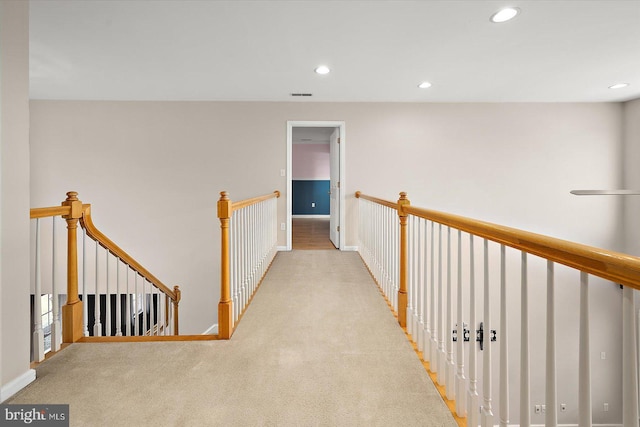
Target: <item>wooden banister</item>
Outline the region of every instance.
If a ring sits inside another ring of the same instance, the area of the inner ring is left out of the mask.
[[[95,227],[91,215],[91,205],[82,203],[78,198],[78,192],[71,191],[67,193],[67,199],[59,206],[30,209],[30,218],[33,219],[60,216],[66,220],[68,233],[67,240],[67,302],[62,309],[63,329],[62,334],[63,342],[68,343],[76,342],[83,338],[83,302],[79,299],[78,284],[78,262],[77,231],[78,221],[85,230],[87,236],[96,241],[108,251],[167,296],[173,305],[174,315],[173,322],[174,334],[178,335],[179,330],[178,323],[178,305],[181,298],[181,292],[178,285],[171,289],[165,285],[145,268]]]
[[[640,290],[640,258],[629,255],[572,242],[517,229],[446,213],[416,207],[409,205],[400,206],[392,202],[368,196],[358,192],[356,196],[373,202],[395,207],[408,215],[412,215],[458,229],[471,234],[544,258],[619,284]]]
[[[363,194],[358,190],[355,194],[356,198],[361,198],[397,211],[398,212],[400,229],[399,256],[399,278],[397,299],[398,303],[398,322],[402,327],[406,327],[407,323],[407,312],[408,298],[407,291],[408,269],[408,251],[407,228],[407,214],[404,209],[410,205],[406,192],[401,192],[400,197],[397,202],[393,202]]]
[[[276,190],[272,193],[240,201],[234,202],[230,200],[228,192],[224,191],[220,192],[220,197],[217,203],[217,213],[220,221],[221,235],[221,259],[220,282],[220,301],[218,307],[218,335],[220,339],[229,339],[233,333],[235,325],[233,319],[233,303],[231,297],[231,289],[230,264],[231,260],[230,253],[230,221],[234,212],[243,208],[274,198],[280,198],[280,192]]]
[[[177,294],[164,284],[138,262],[96,228],[92,220],[91,213],[91,204],[82,205],[83,214],[80,220],[81,225],[88,236],[96,241],[104,248],[120,259],[123,263],[129,266],[165,294],[173,301],[177,300]]]

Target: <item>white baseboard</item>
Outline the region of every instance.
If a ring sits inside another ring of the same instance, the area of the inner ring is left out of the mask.
[[[329,219],[330,217],[330,215],[292,215],[292,218],[300,218],[319,219]]]
[[[276,249],[278,251],[288,251],[287,246],[277,246]]]
[[[6,384],[1,387],[0,392],[0,402],[3,402],[11,397],[28,385],[36,379],[36,371],[33,369],[29,369],[29,370],[17,378]]]
[[[346,246],[341,250],[346,251],[353,251],[358,252],[359,249],[358,246]]]
[[[203,331],[202,335],[217,335],[218,333],[218,323],[214,324],[210,327],[204,332]]]

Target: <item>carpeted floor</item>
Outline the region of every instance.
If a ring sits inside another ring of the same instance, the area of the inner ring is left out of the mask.
[[[71,426],[452,426],[456,424],[362,263],[357,253],[334,251],[294,251],[280,253],[230,341],[74,344],[38,367],[36,381],[6,403],[69,403]]]

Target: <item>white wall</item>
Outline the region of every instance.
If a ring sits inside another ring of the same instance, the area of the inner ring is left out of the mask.
[[[568,194],[571,189],[613,188],[621,185],[622,106],[618,104],[434,104],[338,103],[95,102],[31,101],[31,206],[59,204],[67,190],[78,190],[82,201],[92,203],[95,224],[169,285],[180,284],[183,291],[181,306],[181,332],[200,333],[216,322],[216,306],[219,296],[219,225],[214,213],[219,190],[228,190],[234,200],[280,190],[280,222],[285,222],[286,179],[278,174],[286,166],[286,124],[288,120],[344,120],[348,131],[346,143],[347,246],[357,246],[357,201],[352,194],[357,190],[387,199],[397,200],[399,191],[407,191],[412,204],[455,213],[606,248],[618,248],[620,208],[615,199],[582,198]],[[593,293],[597,302],[593,325],[594,359],[603,349],[610,354],[610,360],[595,367],[601,375],[593,401],[611,398],[611,414],[616,414],[614,399],[621,400],[614,382],[619,378],[619,296],[615,287],[605,285]],[[560,307],[574,307],[577,287],[559,280]],[[531,322],[535,325],[534,342],[544,338],[544,309],[532,309]],[[569,355],[577,342],[572,331],[557,338]],[[572,308],[560,314],[571,331],[578,317]],[[575,409],[575,393],[565,388],[558,395]],[[532,403],[543,401],[536,383]],[[517,345],[517,329],[512,329],[512,347]],[[280,231],[279,245],[285,245],[286,232]],[[520,296],[515,283],[510,299]],[[543,363],[534,357],[537,368]]]
[[[31,101],[32,207],[59,204],[67,190],[78,190],[83,201],[94,204],[95,222],[150,267],[158,266],[160,277],[171,283],[211,290],[211,299],[206,306],[217,298],[217,243],[212,242],[218,234],[215,206],[219,190],[229,190],[233,200],[287,188],[278,171],[286,167],[286,120],[345,120],[348,131],[346,159],[347,179],[347,245],[357,245],[354,191],[359,190],[395,200],[399,191],[407,191],[413,204],[457,213],[602,247],[614,247],[618,205],[610,199],[582,198],[568,194],[575,188],[611,188],[620,185],[619,163],[621,106],[617,104],[384,104],[149,102],[79,102]],[[201,329],[216,314],[212,312],[188,323],[192,332]],[[203,297],[193,307],[205,308]],[[280,198],[283,221],[285,200]],[[279,244],[284,244],[285,232],[281,232]]]
[[[624,116],[623,120],[624,138],[624,162],[623,166],[624,176],[623,188],[628,189],[640,190],[640,167],[637,165],[640,160],[640,99],[624,103]],[[625,243],[625,251],[636,256],[640,256],[640,196],[629,196],[623,198],[624,207]]]
[[[329,144],[292,144],[292,180],[328,180],[330,177],[330,155]]]
[[[29,53],[28,38],[28,2],[7,1],[1,0],[0,5],[0,210],[0,384],[0,401],[4,400],[34,379],[35,372],[30,370],[29,361],[29,309],[29,149],[28,58]]]

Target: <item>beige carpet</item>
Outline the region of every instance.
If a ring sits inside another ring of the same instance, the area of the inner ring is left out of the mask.
[[[268,275],[230,341],[137,343],[74,344],[38,367],[36,381],[6,403],[69,403],[71,426],[421,426],[452,426],[456,424],[356,253],[333,251],[295,251],[278,254]]]

